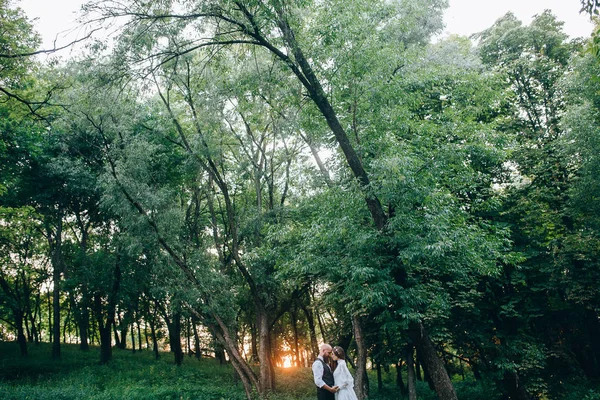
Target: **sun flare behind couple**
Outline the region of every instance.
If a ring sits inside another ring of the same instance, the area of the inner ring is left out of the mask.
[[[319,349],[319,356],[313,363],[312,368],[315,385],[317,386],[317,400],[358,400],[354,390],[354,380],[347,366],[345,358],[346,358],[343,348],[336,346],[332,348],[329,344],[322,344]],[[330,359],[333,360],[333,367],[329,364]]]

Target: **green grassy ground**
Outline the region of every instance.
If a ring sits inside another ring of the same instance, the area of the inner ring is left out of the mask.
[[[113,350],[113,360],[106,366],[99,365],[99,348],[92,347],[89,352],[81,352],[76,345],[63,345],[61,361],[51,360],[51,348],[49,344],[29,345],[29,357],[20,358],[17,343],[0,343],[0,399],[28,399],[43,400],[92,399],[103,400],[116,399],[241,400],[245,399],[243,388],[231,366],[218,364],[215,360],[186,358],[180,367],[174,366],[172,354],[164,353],[158,361],[149,350],[133,354],[130,350]],[[313,400],[314,394],[310,369],[305,368],[299,369],[277,369],[278,391],[271,396],[271,400]]]
[[[0,343],[0,400],[22,399],[43,400],[78,400],[82,399],[105,400],[167,399],[188,400],[246,400],[243,388],[231,366],[218,364],[215,360],[209,359],[198,360],[186,357],[182,366],[174,366],[172,354],[164,353],[159,360],[155,360],[151,351],[133,353],[129,350],[113,349],[113,360],[106,366],[99,365],[99,349],[94,347],[87,352],[81,352],[76,345],[63,345],[61,361],[51,360],[51,348],[49,344],[29,345],[29,357],[20,358],[17,343]],[[277,390],[269,396],[269,400],[315,400],[315,392],[310,368],[276,369]],[[395,370],[383,375],[384,386],[382,391],[377,390],[375,376],[370,376],[371,388],[370,400],[397,400],[402,398],[395,384]],[[484,397],[480,387],[470,387],[470,382],[464,382],[457,387],[460,399],[477,400],[495,400],[494,396],[487,393]],[[434,400],[435,396],[424,383],[418,382],[419,400]]]

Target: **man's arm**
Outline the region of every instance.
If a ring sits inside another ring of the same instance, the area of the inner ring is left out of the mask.
[[[323,364],[319,361],[315,361],[312,366],[313,376],[315,385],[320,388],[326,390],[330,392],[335,393],[339,390],[337,386],[331,387],[324,382],[322,378],[324,370]]]
[[[324,370],[323,364],[319,361],[318,360],[313,363],[312,367],[314,382],[317,387],[321,388],[325,385],[326,385],[322,378]]]

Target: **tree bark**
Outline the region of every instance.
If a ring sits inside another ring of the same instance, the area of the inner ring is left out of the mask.
[[[18,341],[21,356],[24,357],[28,355],[27,344],[26,335],[25,337],[23,324],[24,318],[23,312],[17,310],[13,310],[14,315],[15,325],[17,329],[17,343]]]
[[[297,322],[297,313],[295,309],[291,313],[291,322],[292,324],[294,341],[293,346],[294,356],[292,365],[296,367],[300,366],[300,358],[299,343],[299,338]]]
[[[113,318],[108,314],[105,322],[102,314],[102,300],[100,294],[94,294],[94,312],[96,316],[100,338],[100,364],[105,365],[111,360],[112,356],[111,331]]]
[[[404,384],[402,376],[402,361],[400,358],[396,364],[396,384],[400,389],[401,394],[404,396],[407,394],[407,389],[405,385]]]
[[[62,261],[62,214],[59,213],[57,222],[54,231],[47,224],[46,229],[51,255],[51,262],[53,270],[52,276],[53,278],[53,300],[52,304],[53,308],[52,340],[52,359],[59,359],[61,356],[60,331],[61,320],[60,307],[60,298],[61,276],[63,268]]]
[[[440,400],[456,400],[457,397],[444,365],[437,353],[437,352],[427,333],[421,323],[416,323],[410,328],[409,335],[423,361],[425,369],[427,370],[439,399]]]
[[[405,359],[406,357],[407,371],[407,378],[408,400],[417,400],[416,385],[416,379],[414,365],[413,351],[413,347],[412,342],[406,346],[406,354]]]
[[[318,355],[318,345],[315,326],[314,321],[314,317],[312,311],[306,305],[302,305],[302,309],[306,317],[309,329],[310,341],[311,359],[316,359]]]
[[[355,376],[355,391],[359,400],[366,399],[369,394],[369,383],[366,369],[367,355],[366,345],[363,334],[361,323],[358,315],[353,315],[352,318],[353,331],[357,349],[357,358]]]
[[[271,354],[270,331],[270,325],[267,312],[261,304],[257,304],[256,308],[258,332],[259,332],[259,347],[260,377],[261,392],[266,393],[274,389],[274,375]]]

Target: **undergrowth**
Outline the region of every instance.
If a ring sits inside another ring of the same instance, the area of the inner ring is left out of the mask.
[[[243,386],[230,365],[221,365],[214,359],[204,358],[200,360],[187,356],[181,366],[175,366],[171,353],[162,353],[157,361],[151,351],[137,351],[113,349],[113,358],[108,365],[99,365],[99,349],[91,346],[88,352],[82,352],[77,345],[61,345],[62,352],[60,360],[52,360],[51,355],[51,344],[29,345],[29,356],[20,357],[17,343],[0,343],[0,400],[78,400],[82,399],[101,400],[246,400]],[[269,400],[314,400],[316,396],[310,368],[276,368],[277,390],[269,395]],[[403,398],[395,384],[395,369],[383,374],[383,389],[378,391],[375,374],[370,375],[371,388],[369,400],[398,400]],[[489,389],[471,380],[454,382],[460,400],[498,400]],[[435,400],[436,396],[424,382],[417,382],[418,400]]]

